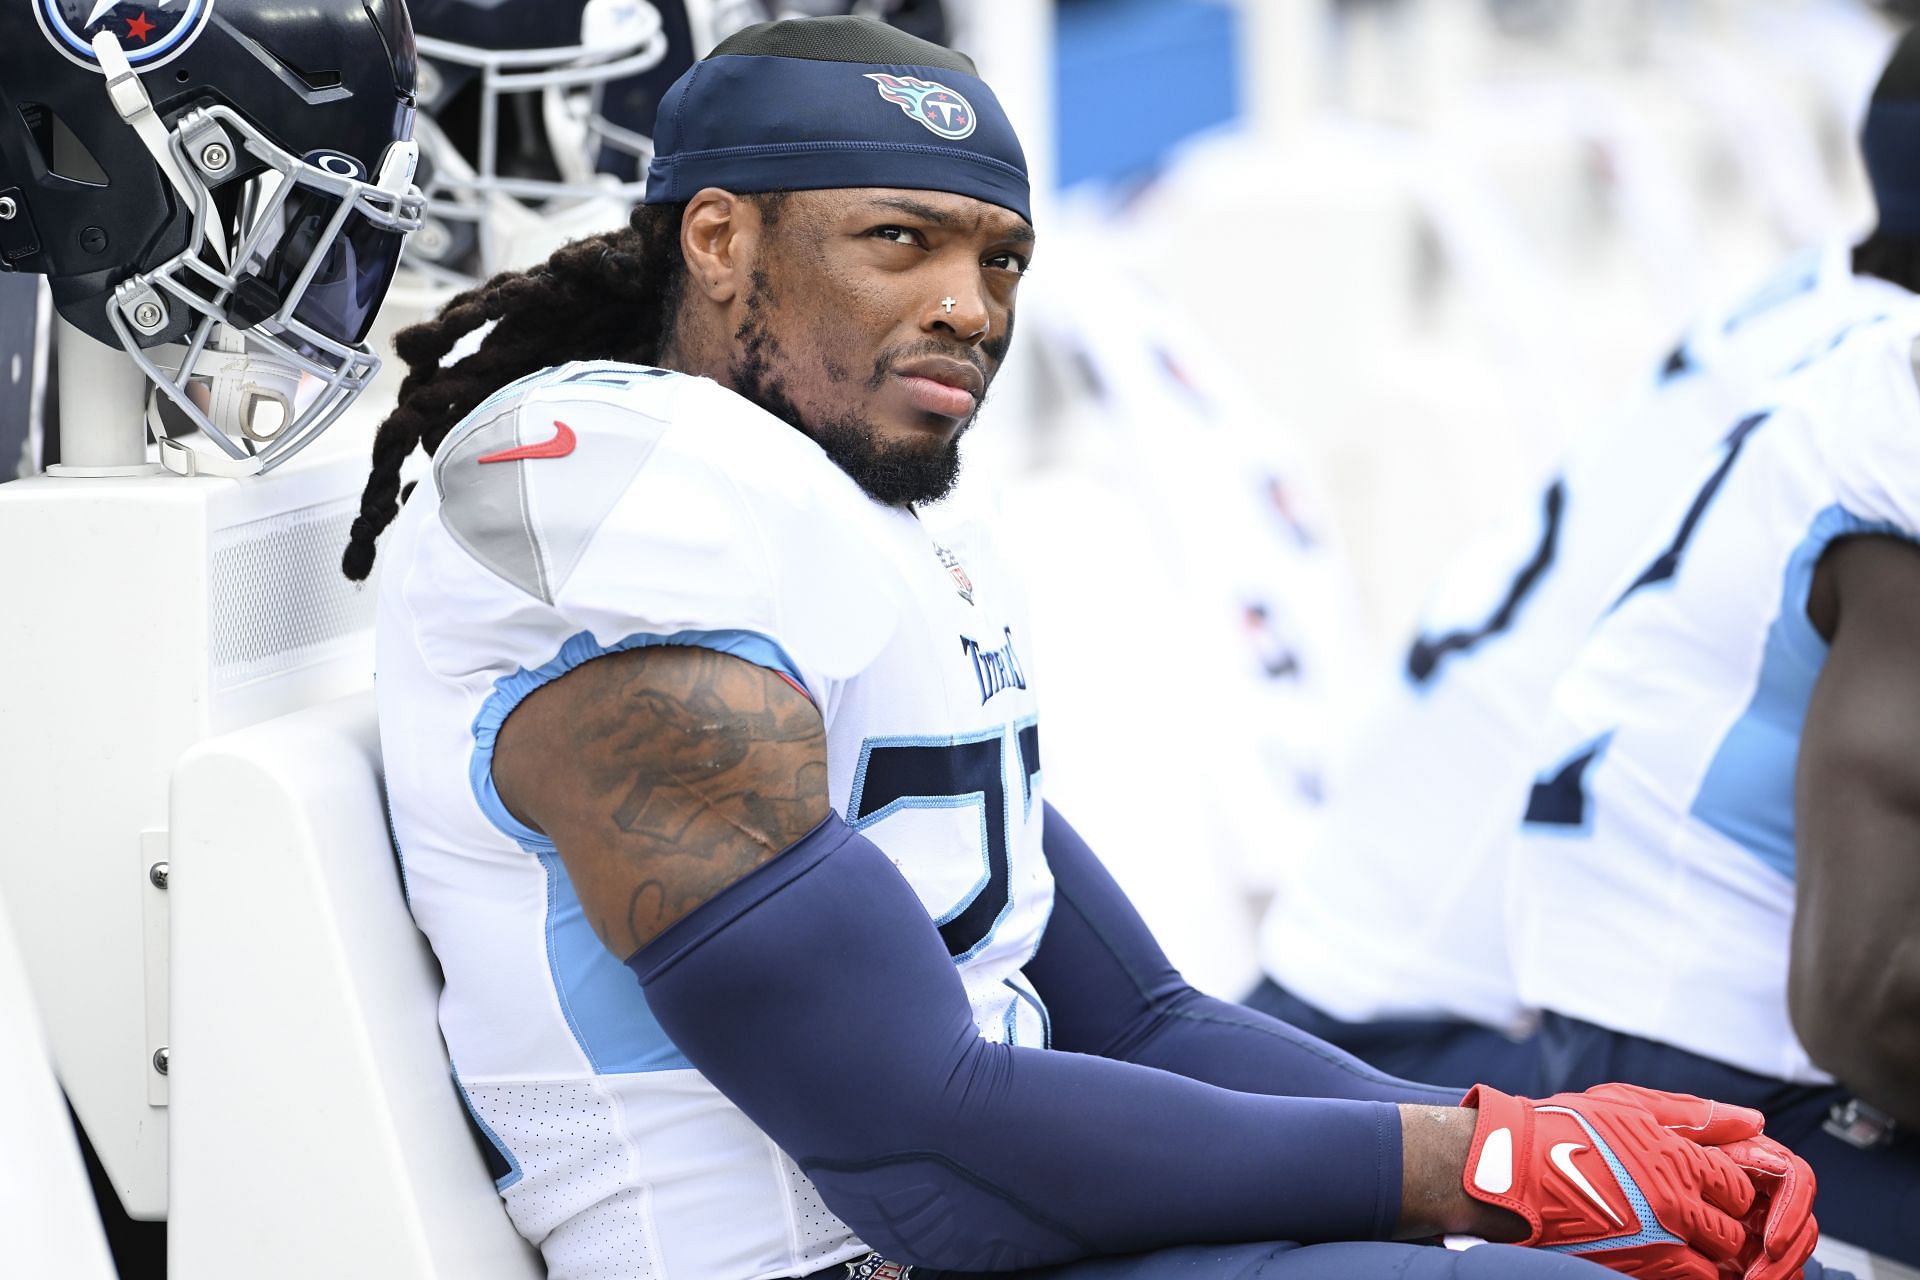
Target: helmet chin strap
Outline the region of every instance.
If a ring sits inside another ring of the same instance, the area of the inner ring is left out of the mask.
[[[294,423],[301,371],[291,363],[267,351],[249,351],[243,339],[223,325],[212,343],[196,360],[179,389],[225,438],[267,444]],[[216,457],[173,440],[167,432],[167,394],[156,386],[150,394],[146,423],[159,446],[161,463],[170,471],[183,475],[245,476],[261,472],[259,457],[237,458]],[[192,425],[190,416],[174,408],[183,425]]]
[[[160,170],[180,195],[187,209],[198,209],[200,200],[197,188],[191,184],[172,153],[167,130],[154,112],[148,94],[131,67],[117,39],[110,31],[102,30],[92,38],[91,45],[106,77],[108,95],[116,111],[134,130]],[[223,265],[230,262],[223,229],[217,222],[210,221],[202,228]]]

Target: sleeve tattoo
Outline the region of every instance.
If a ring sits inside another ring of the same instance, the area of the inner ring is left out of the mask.
[[[824,726],[808,698],[772,672],[724,654],[700,648],[664,646],[632,651],[587,663],[529,698],[508,722],[496,760],[497,772],[512,744],[514,768],[573,876],[596,931],[615,953],[629,955],[696,907],[806,835],[828,812]],[[528,731],[509,745],[507,733],[531,709]]]

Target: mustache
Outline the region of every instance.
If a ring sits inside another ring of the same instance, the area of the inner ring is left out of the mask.
[[[975,349],[931,340],[927,342],[889,349],[876,357],[872,371],[866,385],[869,390],[879,390],[893,366],[919,357],[932,356],[962,360],[971,365],[981,374],[984,386],[990,386],[998,367],[998,360],[991,367]]]

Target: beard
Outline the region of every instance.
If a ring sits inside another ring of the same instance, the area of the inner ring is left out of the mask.
[[[953,490],[961,470],[960,441],[974,420],[970,415],[947,441],[934,445],[884,440],[870,421],[851,413],[823,420],[806,416],[787,394],[784,383],[772,366],[772,357],[780,354],[778,342],[767,329],[764,318],[765,283],[758,278],[748,301],[749,317],[735,335],[740,347],[728,370],[731,389],[807,436],[874,501],[898,507],[938,502]],[[876,360],[870,386],[879,386],[888,366],[904,353],[888,352]],[[846,372],[828,367],[828,381],[846,381]]]

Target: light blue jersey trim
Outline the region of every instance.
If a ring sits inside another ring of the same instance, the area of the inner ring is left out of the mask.
[[[504,1192],[521,1180],[523,1171],[516,1157],[482,1116],[473,1103],[455,1069],[452,1074],[456,1088],[469,1115],[486,1140],[495,1148],[509,1168],[509,1172],[496,1179],[494,1184],[498,1192]]]
[[[1022,973],[1004,980],[1004,984],[1017,998],[1010,1004],[1005,1020],[1008,1044],[1018,1044],[1015,1032],[1019,1005],[1025,1003],[1036,1011],[1041,1030],[1041,1048],[1051,1049],[1051,1022],[1050,1013],[1045,1004]]]
[[[1559,1112],[1572,1117],[1588,1135],[1596,1152],[1603,1158],[1628,1201],[1641,1228],[1638,1233],[1573,1244],[1537,1246],[1547,1251],[1576,1254],[1657,1244],[1683,1244],[1680,1239],[1662,1227],[1642,1191],[1628,1173],[1622,1162],[1584,1116],[1568,1108],[1542,1106],[1538,1110]]]
[[[590,925],[559,856],[550,848],[536,853],[548,878],[546,937],[548,959],[560,1005],[572,1033],[596,1074],[604,1075],[688,1069],[693,1065],[683,1056],[654,1018],[635,973],[610,953]]]
[[[650,646],[689,646],[722,651],[782,675],[804,690],[796,665],[776,642],[757,632],[725,630],[633,635],[604,647],[585,631],[566,639],[553,659],[533,670],[522,668],[498,680],[472,725],[475,747],[469,763],[469,779],[478,804],[494,826],[539,860],[547,877],[546,948],[557,998],[574,1038],[597,1074],[610,1074],[690,1068],[653,1017],[633,972],[608,952],[590,926],[552,841],[519,821],[504,806],[490,773],[498,732],[508,716],[530,693],[586,662],[602,656]]]
[[[1835,504],[1820,511],[1786,563],[1780,609],[1766,635],[1761,665],[1750,704],[1727,732],[1706,771],[1690,808],[1691,817],[1729,839],[1790,881],[1795,876],[1794,791],[1800,736],[1813,688],[1826,659],[1828,646],[1806,615],[1813,573],[1829,545],[1838,538],[1860,535],[1890,535],[1914,540],[1910,533],[1886,522],[1864,519]]]
[[[1043,786],[1042,771],[1038,753],[1038,717],[1036,713],[1016,720],[1012,726],[1015,752],[1022,783],[1023,819],[1031,819],[1035,790]]]

